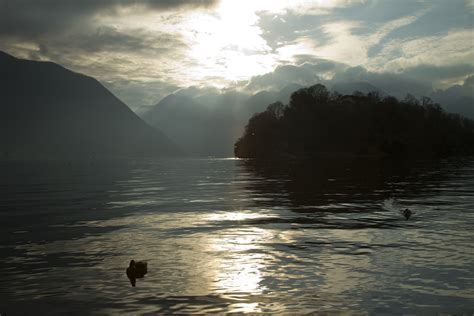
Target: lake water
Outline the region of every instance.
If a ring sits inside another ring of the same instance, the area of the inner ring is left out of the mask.
[[[399,163],[372,160],[299,163],[269,165],[234,159],[141,160],[113,161],[18,163],[2,163],[0,230],[1,314],[68,314],[263,312],[291,313],[344,312],[381,314],[424,313],[474,313],[474,159],[454,159],[435,162]],[[150,272],[132,288],[124,273],[130,259],[147,260]],[[406,207],[415,212],[408,221],[399,211]]]

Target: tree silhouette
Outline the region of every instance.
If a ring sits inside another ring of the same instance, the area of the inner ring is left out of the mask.
[[[279,102],[269,105],[266,111],[256,114],[250,119],[243,135],[235,144],[234,151],[237,157],[269,158],[300,157],[310,157],[326,154],[331,154],[412,157],[438,157],[451,155],[474,154],[474,122],[456,114],[445,113],[440,106],[425,96],[419,100],[409,94],[402,102],[391,96],[382,97],[376,91],[365,95],[359,92],[352,95],[331,94],[323,85],[318,84],[292,93],[288,106]]]

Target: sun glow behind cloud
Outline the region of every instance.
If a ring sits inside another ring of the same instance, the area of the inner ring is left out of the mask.
[[[196,67],[192,73],[195,80],[223,78],[227,81],[233,81],[245,79],[257,73],[266,72],[275,67],[277,60],[271,49],[261,36],[262,30],[256,25],[258,17],[250,8],[234,2],[224,2],[211,14],[204,15],[196,13],[190,16],[188,20],[184,22],[185,38],[190,45],[189,57],[195,59]]]
[[[190,45],[189,57],[194,59],[196,67],[188,71],[194,83],[204,80],[207,85],[224,86],[233,81],[246,80],[253,76],[271,71],[282,62],[293,62],[293,55],[304,54],[313,54],[315,50],[315,40],[301,39],[275,50],[270,47],[262,35],[263,31],[258,24],[259,19],[258,13],[262,13],[278,15],[290,12],[297,14],[327,14],[331,8],[347,5],[355,1],[327,0],[310,1],[306,0],[263,0],[244,3],[232,0],[224,0],[212,11],[205,14],[201,12],[193,13],[183,22],[183,36]]]
[[[263,31],[259,25],[259,13],[279,15],[292,11],[296,14],[307,13],[316,14],[325,14],[332,8],[345,5],[354,1],[338,1],[320,0],[316,1],[298,0],[294,1],[282,0],[262,0],[243,3],[231,0],[224,0],[211,10],[204,12],[191,12],[177,26],[182,37],[189,46],[188,57],[193,66],[185,72],[190,85],[203,84],[224,87],[233,82],[248,79],[253,76],[271,71],[282,62],[291,62],[294,54],[309,54],[314,53],[314,42],[305,41],[301,39],[278,49],[272,49],[262,35]]]

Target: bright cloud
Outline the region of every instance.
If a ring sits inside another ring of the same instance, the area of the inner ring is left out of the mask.
[[[473,64],[474,58],[474,35],[472,30],[467,30],[461,29],[448,32],[444,34],[419,38],[414,38],[399,40],[394,40],[385,45],[381,53],[369,63],[371,67],[387,71],[391,71],[398,72],[406,68],[412,67],[429,62],[431,65],[440,66],[451,65],[456,63]]]

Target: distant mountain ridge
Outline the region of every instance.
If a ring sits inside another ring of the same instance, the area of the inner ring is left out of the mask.
[[[161,129],[188,154],[195,156],[213,156],[228,157],[233,155],[233,144],[242,133],[249,118],[254,114],[265,110],[269,104],[277,101],[288,102],[292,92],[298,89],[300,85],[290,85],[279,91],[263,91],[253,95],[236,92],[224,93],[213,92],[196,96],[184,90],[169,95],[162,99],[159,103],[140,115],[146,122]]]
[[[78,158],[86,156],[98,157],[103,156],[167,156],[180,154],[180,150],[160,131],[147,125],[122,102],[95,79],[69,70],[53,62],[42,62],[19,59],[0,51],[0,95],[1,101],[0,132],[0,154],[2,158],[23,158],[27,159],[65,157]]]
[[[231,154],[226,149],[228,142],[233,139],[230,134],[233,123],[233,118],[230,112],[219,109],[212,109],[208,107],[196,100],[183,95],[177,95],[173,94],[166,97],[153,107],[146,113],[142,115],[143,119],[152,126],[160,127],[166,133],[172,136],[172,140],[186,152],[184,153],[194,156],[228,156]]]

